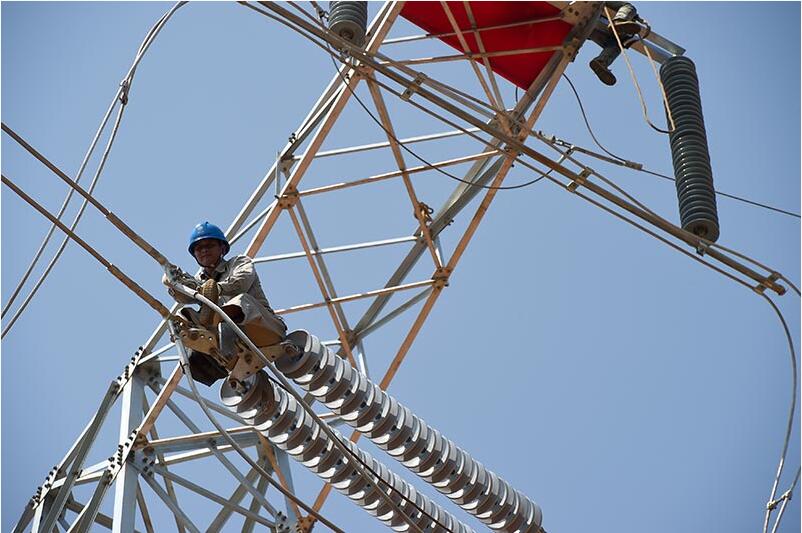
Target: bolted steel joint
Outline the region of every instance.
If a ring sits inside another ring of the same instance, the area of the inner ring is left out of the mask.
[[[288,209],[293,207],[297,204],[299,197],[297,189],[293,187],[288,187],[281,196],[276,196],[277,202],[278,207],[282,209]]]
[[[449,286],[449,278],[452,271],[449,267],[439,267],[435,272],[432,278],[434,282],[434,287],[440,289]]]

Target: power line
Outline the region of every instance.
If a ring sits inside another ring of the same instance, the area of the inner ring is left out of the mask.
[[[120,107],[114,122],[109,139],[100,159],[97,169],[88,189],[91,195],[98,182],[115,140],[128,100],[129,91],[137,68],[148,49],[166,23],[179,8],[187,2],[177,2],[149,31],[139,48],[133,62],[115,95],[87,151],[76,175],[75,182],[79,182],[101,135],[115,106],[120,102]],[[3,335],[14,325],[30,303],[64,251],[70,239],[65,235],[54,256],[8,323]],[[56,227],[55,223],[50,227],[34,257],[6,303],[0,316],[4,317],[11,307],[14,301],[28,279],[45,249]],[[55,219],[60,221],[76,189],[70,188],[61,207]],[[69,229],[74,230],[77,226],[89,201],[84,199]]]

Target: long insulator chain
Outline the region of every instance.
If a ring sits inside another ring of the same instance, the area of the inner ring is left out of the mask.
[[[408,531],[410,527],[406,519],[381,497],[378,491],[383,490],[404,514],[421,530],[427,533],[474,533],[469,528],[350,441],[337,434],[341,443],[357,455],[364,465],[368,465],[385,483],[363,477],[356,468],[354,457],[348,457],[333,443],[315,420],[284,390],[274,385],[263,371],[236,385],[225,380],[220,393],[222,402],[273,443],[378,519],[396,531]]]
[[[660,77],[665,90],[668,107],[673,118],[674,128],[669,137],[675,174],[681,224],[683,229],[710,241],[716,241],[719,236],[719,226],[711,165],[702,110],[698,79],[694,63],[685,56],[674,56],[663,62],[660,71]]]
[[[304,331],[295,331],[287,337],[303,350],[303,354],[281,358],[275,363],[279,370],[337,414],[347,423],[365,435],[394,458],[492,529],[508,532],[536,532],[540,530],[543,514],[538,506],[418,417],[345,361],[330,351],[314,336]]]

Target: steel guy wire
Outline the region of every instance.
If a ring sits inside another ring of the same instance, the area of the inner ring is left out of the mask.
[[[9,135],[32,155],[50,169],[53,173],[87,200],[99,211],[122,233],[155,260],[162,266],[170,265],[166,257],[135,232],[124,222],[51,162],[14,131],[4,123],[0,123],[3,131]]]
[[[129,277],[107,260],[83,240],[23,191],[4,175],[2,175],[2,183],[9,187],[12,191],[29,204],[37,211],[44,216],[82,247],[125,285],[135,293],[164,318],[170,317],[170,313],[168,309]],[[8,330],[3,330],[3,336]]]
[[[717,243],[706,241],[705,245],[725,251],[771,273],[771,275],[783,280],[800,296],[799,288],[783,274],[775,271],[771,268],[756,260],[746,255]],[[611,162],[608,158],[595,154],[587,150],[557,138],[544,135],[540,132],[536,132],[534,136],[551,147],[556,151],[567,154],[573,150],[589,155],[593,155],[601,158],[606,161]],[[641,208],[654,214],[648,207],[638,201],[623,189],[610,180],[598,174],[597,172],[590,169],[592,173],[613,187]],[[582,163],[571,158],[568,158],[574,163],[586,168]],[[556,145],[567,147],[566,153],[558,149]]]
[[[74,180],[79,182],[94,151],[101,135],[116,104],[121,103],[107,146],[103,152],[96,172],[89,187],[89,193],[93,191],[100,177],[114,142],[127,103],[130,89],[138,64],[160,31],[177,9],[183,6],[187,2],[178,2],[166,13],[159,20],[149,31],[139,48],[133,62],[115,95],[85,155]],[[0,316],[4,317],[31,274],[47,245],[57,225],[53,224],[49,229],[44,239],[18,284],[5,305]],[[32,289],[10,321],[7,329],[11,328],[33,298],[63,252],[69,240],[65,237],[54,256]],[[59,221],[66,210],[74,191],[70,188],[56,217]],[[85,199],[69,228],[75,229],[81,218],[87,204]]]
[[[603,160],[641,172],[670,181],[675,182],[676,178],[644,168],[642,164],[630,161],[613,153],[603,146],[597,138],[590,124],[580,96],[575,86],[567,75],[563,74],[563,78],[567,81],[577,101],[583,120],[590,135],[596,145],[605,153],[617,161],[612,161],[602,158]],[[715,194],[745,203],[797,218],[802,218],[800,214],[764,204],[739,196],[717,190],[714,190]],[[586,149],[580,150],[588,155],[599,158],[600,155]]]
[[[8,322],[3,331],[3,335],[10,330],[26,309],[64,251],[70,239],[66,234],[55,254],[41,275]],[[120,106],[106,149],[103,154],[96,173],[91,182],[87,192],[92,194],[96,186],[114,141],[126,106]],[[28,276],[32,271],[41,253],[37,254],[13,294],[7,305],[6,310],[10,307],[14,297],[22,287]],[[75,229],[83,214],[88,203],[85,198],[70,226],[71,231]],[[43,251],[55,226],[53,225],[39,250]],[[75,189],[69,188],[68,196],[73,193]],[[66,207],[67,201],[63,205]]]

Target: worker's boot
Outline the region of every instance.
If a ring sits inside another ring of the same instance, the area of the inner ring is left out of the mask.
[[[207,280],[199,287],[198,292],[203,296],[207,298],[217,305],[219,300],[220,292],[219,286],[214,279]],[[208,329],[212,329],[216,322],[215,320],[216,316],[215,311],[206,305],[201,305],[201,308],[199,316],[199,321],[202,326]]]
[[[589,66],[603,83],[609,86],[615,85],[617,81],[615,75],[610,71],[609,67],[618,56],[620,52],[617,43],[613,43],[609,42],[603,48],[601,52],[597,57],[590,61]]]
[[[207,386],[211,386],[217,381],[228,376],[228,371],[217,362],[214,357],[202,352],[190,350],[189,355],[189,364],[191,373],[194,380]]]

